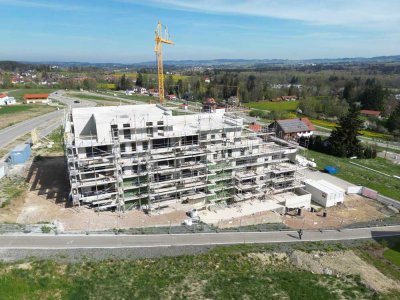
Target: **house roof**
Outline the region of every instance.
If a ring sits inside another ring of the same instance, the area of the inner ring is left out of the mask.
[[[31,99],[47,99],[49,96],[49,94],[26,94],[22,97],[26,100]]]
[[[281,96],[282,99],[297,99],[297,96]]]
[[[315,131],[316,129],[315,127],[307,117],[303,117],[305,118],[301,118],[301,119],[308,127],[310,131]]]
[[[259,124],[250,124],[248,127],[249,129],[255,132],[260,132],[262,130],[262,126]]]
[[[370,110],[361,110],[360,113],[364,115],[372,116],[376,116],[376,117],[380,116],[381,112],[380,111]]]
[[[291,133],[308,131],[310,130],[308,126],[304,123],[302,119],[296,118],[297,119],[276,120],[277,124],[280,126],[284,133]]]

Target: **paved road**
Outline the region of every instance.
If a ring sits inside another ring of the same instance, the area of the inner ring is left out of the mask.
[[[276,231],[272,232],[242,232],[220,233],[175,234],[153,235],[61,235],[21,234],[15,235],[0,235],[0,250],[7,249],[63,249],[104,248],[159,248],[175,246],[194,246],[217,245],[264,243],[272,243],[295,242],[299,241],[298,236],[296,231]],[[364,239],[380,237],[396,236],[400,236],[400,225],[396,226],[392,226],[371,228],[349,229],[338,231],[334,230],[328,231],[304,231],[302,242],[309,241],[326,241],[343,240]]]
[[[28,120],[21,122],[9,127],[0,130],[0,148],[4,147],[11,142],[19,137],[29,133],[32,129],[40,127],[46,125],[46,127],[40,132],[40,136],[45,136],[61,124],[61,121],[64,114],[64,108],[56,111],[45,114]],[[75,107],[90,106],[95,106],[96,103],[89,101],[84,100],[77,103],[74,102],[76,99],[64,96],[63,92],[59,91],[50,95],[51,99],[59,101],[69,106]]]
[[[4,147],[15,139],[28,133],[33,129],[38,127],[48,122],[56,119],[61,118],[64,112],[63,110],[59,110],[43,115],[21,122],[9,127],[0,130],[0,148]]]

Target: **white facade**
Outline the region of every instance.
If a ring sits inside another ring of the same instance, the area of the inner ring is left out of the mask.
[[[16,101],[14,97],[4,96],[2,97],[0,97],[0,105],[11,105],[16,104]]]

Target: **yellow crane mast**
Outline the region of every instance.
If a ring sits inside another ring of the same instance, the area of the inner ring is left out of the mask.
[[[163,105],[164,103],[164,95],[165,97],[164,88],[164,78],[163,63],[162,48],[162,44],[174,44],[174,42],[170,40],[169,39],[168,30],[167,28],[162,26],[161,22],[158,22],[155,32],[155,50],[157,61],[158,83],[158,89],[160,104]]]

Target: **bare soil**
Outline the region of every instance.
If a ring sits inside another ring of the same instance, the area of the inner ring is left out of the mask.
[[[363,282],[372,289],[381,292],[387,292],[391,290],[400,290],[400,285],[397,281],[390,279],[373,266],[367,263],[350,250],[345,251],[324,253],[322,252],[317,252],[307,253],[299,251],[294,251],[290,256],[290,261],[299,268],[319,274],[325,274],[341,276],[344,275],[359,275]]]
[[[386,215],[379,211],[384,207],[379,202],[357,195],[347,195],[343,205],[332,207],[319,212],[313,212],[303,211],[301,216],[289,215],[284,215],[283,222],[289,227],[299,229],[299,228],[308,229],[315,229],[338,228],[347,225],[360,222],[365,222],[384,218]],[[323,212],[327,211],[327,217],[323,217]]]
[[[151,227],[156,226],[177,225],[182,223],[187,217],[185,211],[178,208],[167,213],[149,215],[137,210],[128,211],[124,213],[104,212],[99,213],[84,207],[70,207],[66,200],[69,190],[63,156],[47,156],[40,159],[28,166],[24,174],[29,188],[20,198],[12,200],[11,204],[0,210],[0,222],[22,223],[22,224],[59,221],[66,231],[101,230],[116,228]],[[256,214],[228,220],[221,223],[220,227],[234,227],[267,223],[278,223],[282,221],[288,226],[294,228],[314,229],[338,227],[352,223],[378,219],[386,216],[379,211],[383,207],[376,202],[359,196],[350,196],[345,200],[345,205],[327,209],[328,216],[324,218],[321,213],[303,212],[303,216],[281,216],[276,213],[268,211]]]
[[[170,213],[155,215],[147,215],[140,211],[134,210],[120,214],[112,212],[106,212],[96,213],[93,209],[89,209],[84,207],[70,207],[66,200],[68,195],[68,184],[64,162],[64,157],[60,156],[51,157],[49,156],[32,163],[30,167],[26,170],[24,175],[28,184],[28,190],[21,198],[13,200],[9,206],[0,210],[0,222],[7,222],[25,224],[45,222],[52,222],[56,220],[62,223],[65,230],[75,231],[90,230],[100,230],[116,228],[148,227],[152,226],[171,225],[181,224],[187,216],[184,211],[174,211]]]

